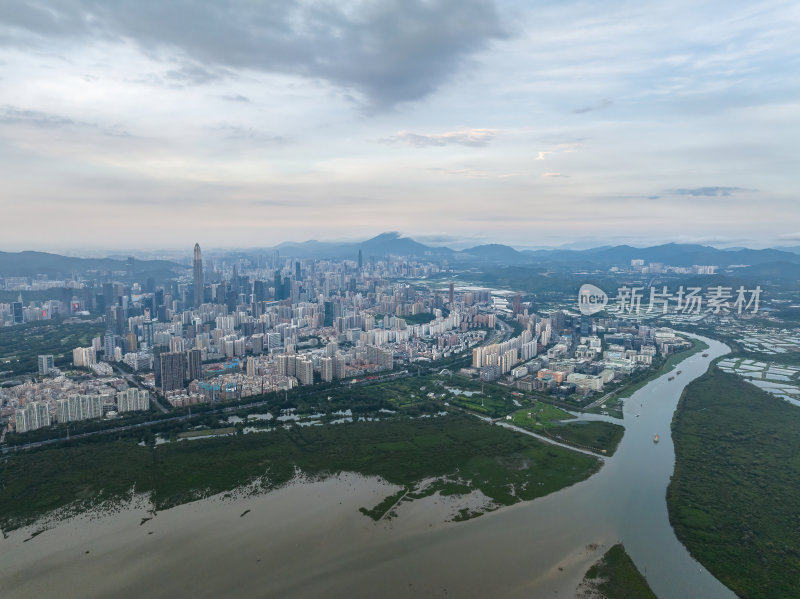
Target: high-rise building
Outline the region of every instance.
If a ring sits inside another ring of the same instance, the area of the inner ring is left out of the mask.
[[[148,391],[134,388],[129,388],[116,394],[117,404],[117,412],[122,413],[133,411],[149,410],[149,395]]]
[[[194,300],[194,307],[197,308],[203,303],[203,279],[202,262],[201,249],[198,242],[194,247],[193,272]]]
[[[23,305],[21,301],[11,303],[13,322],[16,324],[21,324],[24,322],[24,318]]]
[[[186,372],[186,355],[181,352],[166,352],[160,354],[159,358],[160,362],[160,379],[162,391],[167,391],[183,389]]]
[[[82,348],[78,347],[73,350],[73,365],[76,367],[88,367],[96,363],[96,353],[93,347]]]
[[[186,352],[187,360],[187,380],[191,381],[202,379],[202,374],[201,357],[202,353],[200,349],[192,349]]]
[[[305,385],[309,385],[313,384],[313,364],[311,360],[301,359],[296,359],[296,376],[300,384]]]
[[[454,302],[454,283],[451,282],[449,285],[449,307],[452,311],[453,308]]]
[[[46,376],[50,370],[54,368],[54,355],[38,355],[38,371],[39,375]]]
[[[326,382],[330,382],[333,380],[334,362],[331,357],[325,357],[320,359],[321,372],[321,376],[322,380]]]
[[[104,360],[109,361],[113,360],[114,354],[114,350],[116,343],[115,335],[113,331],[107,330],[104,337],[104,342],[103,346],[104,352]]]
[[[103,398],[99,395],[90,395],[74,394],[65,399],[57,400],[57,409],[56,413],[57,419],[61,423],[99,418],[103,416]]]
[[[15,410],[15,422],[16,432],[21,433],[45,427],[51,425],[51,419],[47,403],[34,401],[29,403],[24,408]]]

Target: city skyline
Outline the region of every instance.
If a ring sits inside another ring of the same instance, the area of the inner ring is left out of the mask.
[[[386,230],[400,230],[420,242],[461,247],[496,241],[517,247],[554,246],[587,239],[643,245],[670,241],[762,247],[800,244],[796,130],[800,120],[796,68],[800,53],[794,41],[800,14],[789,2],[646,5],[569,3],[535,8],[519,2],[288,2],[277,5],[189,2],[178,7],[140,1],[129,14],[127,7],[76,1],[24,3],[0,9],[0,128],[4,186],[3,251],[109,247],[107,232],[123,230],[131,248],[227,247],[270,247],[286,241],[364,239]]]

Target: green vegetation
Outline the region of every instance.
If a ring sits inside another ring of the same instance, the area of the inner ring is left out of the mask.
[[[177,438],[191,438],[211,436],[218,436],[234,434],[236,429],[233,427],[223,427],[225,428],[209,429],[205,429],[185,431],[177,434]]]
[[[512,415],[513,424],[550,437],[557,441],[573,445],[599,453],[613,455],[624,434],[624,427],[612,423],[597,421],[566,423],[560,421],[575,418],[570,414],[553,406],[536,401],[531,408],[523,408]]]
[[[546,403],[536,401],[529,407],[521,409],[512,414],[513,424],[533,430],[540,430],[544,427],[548,427],[556,425],[559,421],[571,419],[575,418],[575,416],[559,408]]]
[[[800,409],[713,367],[708,373],[693,382],[685,389],[673,421],[673,436],[676,454],[676,467],[667,495],[670,518],[678,536],[696,558],[740,597],[751,598],[797,597],[800,580],[800,503]]]
[[[376,521],[382,519],[408,492],[408,488],[404,488],[394,494],[388,496],[373,508],[369,509],[363,507],[359,509],[360,512]]]
[[[149,493],[156,509],[162,509],[258,481],[263,491],[284,484],[294,478],[297,468],[308,474],[322,476],[346,470],[381,477],[391,483],[422,492],[421,480],[439,478],[443,492],[478,488],[497,505],[507,505],[541,496],[587,478],[599,468],[599,462],[591,457],[541,443],[535,439],[484,423],[464,414],[445,417],[417,419],[398,419],[376,422],[274,430],[268,434],[237,435],[152,446],[139,446],[135,439],[105,440],[22,452],[4,457],[0,469],[0,525],[5,531],[30,523],[48,511],[69,506],[76,511],[104,501],[114,501],[127,497],[134,486],[137,492]]]
[[[57,318],[52,320],[34,322],[7,327],[0,327],[0,372],[4,373],[0,380],[24,374],[37,374],[37,356],[41,354],[53,354],[55,366],[63,369],[72,365],[72,351],[75,347],[91,345],[92,339],[104,333],[105,325],[96,321],[84,322],[65,322]]]
[[[427,324],[436,319],[432,313],[418,313],[420,314],[402,316],[406,323],[410,325],[417,324]]]
[[[657,597],[650,588],[647,582],[626,552],[622,544],[616,544],[595,564],[587,571],[582,584],[578,589],[584,593],[577,596],[590,596],[596,599],[653,599]]]
[[[596,452],[613,455],[622,439],[625,430],[623,426],[603,421],[581,422],[569,423],[557,428],[549,430],[549,435],[559,441]]]
[[[484,383],[459,375],[428,375],[421,377],[410,377],[373,386],[362,391],[372,397],[385,397],[394,409],[407,409],[415,406],[419,408],[423,406],[433,407],[435,411],[446,409],[443,402],[477,413],[495,418],[500,417],[514,410],[516,406],[514,401],[527,403],[529,398],[518,392],[498,384]]]

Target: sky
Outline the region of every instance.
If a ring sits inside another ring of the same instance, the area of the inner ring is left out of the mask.
[[[581,244],[688,242],[757,247],[800,244],[800,5],[796,1],[542,2],[475,0],[0,0],[0,250],[156,249],[185,247],[268,247],[285,241],[366,239],[385,231],[400,231],[422,242],[461,248],[482,243],[505,243],[519,248]]]

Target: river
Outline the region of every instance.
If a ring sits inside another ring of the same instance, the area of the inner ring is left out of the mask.
[[[0,542],[0,583],[5,598],[57,595],[61,597],[308,597],[312,596],[395,597],[571,597],[587,568],[613,544],[621,540],[659,598],[726,598],[735,596],[700,566],[677,540],[668,522],[665,493],[675,460],[669,425],[683,387],[706,370],[710,361],[729,350],[724,344],[706,338],[708,358],[695,354],[677,366],[683,373],[670,382],[667,374],[651,382],[624,402],[626,433],[614,457],[606,459],[602,469],[588,480],[535,501],[519,504],[461,523],[443,523],[452,507],[436,496],[401,506],[399,518],[376,524],[356,511],[360,506],[372,506],[395,489],[375,479],[346,474],[322,481],[295,484],[267,495],[201,501],[171,509],[140,525],[147,507],[130,507],[119,513],[72,518],[26,542],[32,529],[13,532]]]

